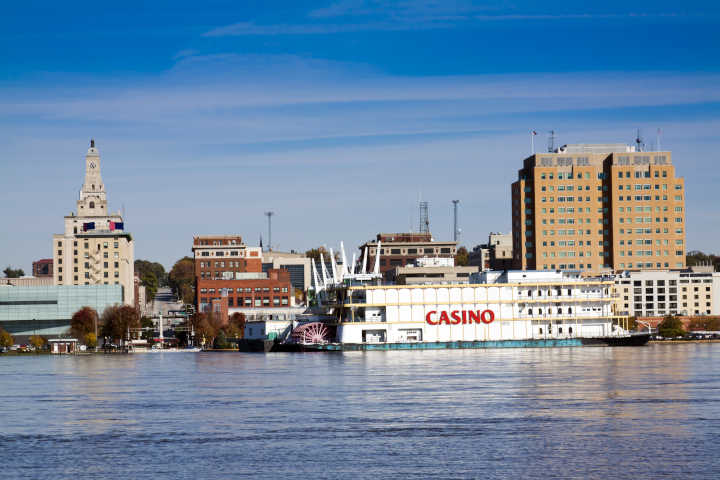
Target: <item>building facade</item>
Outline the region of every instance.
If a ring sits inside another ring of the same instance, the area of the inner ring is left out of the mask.
[[[457,284],[468,283],[471,275],[480,271],[478,266],[455,266],[452,258],[421,257],[415,261],[415,265],[408,265],[404,267],[397,267],[389,272],[391,281],[398,285],[417,285],[440,284]]]
[[[496,270],[507,270],[513,268],[513,243],[511,234],[494,233],[490,233],[486,244],[475,246],[468,256],[468,265],[480,267],[481,271]]]
[[[382,251],[380,258],[380,272],[384,274],[395,268],[414,264],[417,258],[430,256],[454,259],[457,251],[457,242],[451,241],[435,241],[429,233],[379,233],[374,241],[370,241],[360,246],[360,259],[367,248],[368,252],[368,268],[372,267],[377,252],[378,242],[380,242]]]
[[[100,316],[106,307],[123,303],[123,289],[121,285],[109,284],[107,285],[82,285],[4,286],[0,286],[0,326],[14,336],[28,336],[34,334],[48,336],[54,336],[66,334],[69,328],[72,315],[83,307],[88,306],[95,309]]]
[[[614,277],[615,306],[616,312],[638,317],[661,317],[669,315],[689,316],[720,315],[720,272],[714,272],[711,267],[691,267],[687,270],[673,271],[668,270],[623,272]]]
[[[108,214],[106,193],[100,171],[100,156],[93,140],[85,158],[85,179],[81,189],[77,203],[77,212],[64,217],[64,233],[53,235],[53,277],[55,285],[120,285],[123,291],[122,302],[127,305],[135,305],[134,292],[134,244],[131,234],[125,230],[123,219],[120,213]]]
[[[35,277],[53,277],[53,259],[42,259],[32,263],[32,275]]]
[[[288,270],[270,268],[263,271],[263,253],[260,247],[249,246],[243,243],[241,236],[237,235],[194,236],[192,250],[194,255],[195,269],[196,303],[199,312],[232,312],[236,309],[266,309],[288,308],[294,305],[294,291]]]
[[[669,151],[645,152],[623,144],[594,145],[581,144],[564,146],[551,153],[539,153],[525,159],[517,181],[511,184],[514,268],[534,270],[574,269],[592,272],[607,270],[675,269],[685,267],[685,197],[684,180],[676,176]]]
[[[290,275],[290,281],[294,289],[304,292],[311,286],[311,259],[300,253],[290,252],[266,251],[262,254],[262,268],[264,272],[274,269],[278,269],[287,270]]]

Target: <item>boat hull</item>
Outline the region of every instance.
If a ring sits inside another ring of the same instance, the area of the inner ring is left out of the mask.
[[[511,348],[543,348],[566,347],[597,346],[643,346],[649,341],[649,335],[632,335],[624,337],[572,338],[562,339],[537,339],[515,340],[477,341],[418,342],[384,343],[347,343],[341,344],[335,343],[311,345],[304,345],[292,344],[292,351],[365,351],[388,350],[417,350],[472,349]],[[291,351],[290,347],[286,351]]]

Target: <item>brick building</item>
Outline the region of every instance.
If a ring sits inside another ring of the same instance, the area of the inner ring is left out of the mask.
[[[53,259],[42,259],[32,263],[32,275],[35,277],[53,277]]]
[[[435,241],[429,233],[379,233],[374,241],[370,241],[360,246],[360,259],[366,249],[369,249],[367,267],[371,269],[377,252],[378,241],[381,243],[380,272],[384,274],[398,267],[403,267],[407,265],[414,265],[416,259],[422,257],[454,258],[457,250],[457,242],[449,241]]]
[[[198,311],[205,312],[211,311],[220,312],[225,316],[234,309],[259,309],[286,308],[294,305],[294,294],[289,271],[282,269],[267,268],[263,272],[263,253],[260,247],[249,246],[243,243],[241,236],[236,235],[194,236],[192,250],[194,255],[195,269],[196,303]]]

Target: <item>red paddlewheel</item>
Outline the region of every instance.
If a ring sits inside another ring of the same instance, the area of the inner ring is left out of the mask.
[[[329,332],[326,326],[320,322],[313,322],[301,325],[295,328],[292,333],[292,337],[296,342],[304,344],[315,344],[326,343],[328,342]]]

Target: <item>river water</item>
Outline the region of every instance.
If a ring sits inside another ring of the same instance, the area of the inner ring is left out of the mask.
[[[720,344],[683,344],[625,348],[571,348],[275,354],[211,353],[0,357],[0,478],[312,478],[720,478]]]

